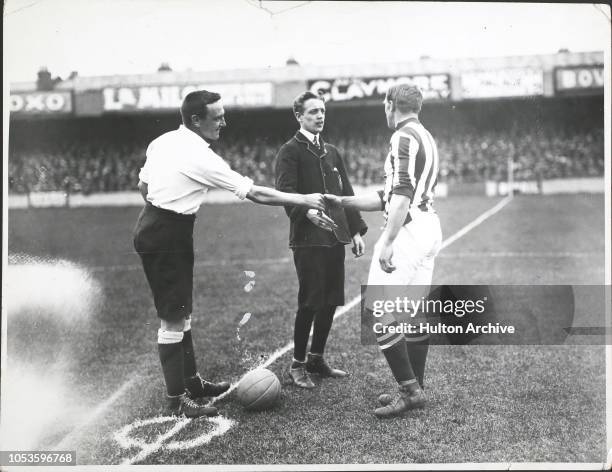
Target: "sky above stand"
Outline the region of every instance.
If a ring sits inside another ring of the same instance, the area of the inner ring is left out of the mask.
[[[163,61],[176,71],[192,70],[197,71],[239,68],[282,67],[290,56],[302,64],[322,65],[399,62],[426,56],[438,58],[482,57],[554,53],[561,49],[573,51],[603,51],[610,39],[610,11],[607,6],[591,4],[446,3],[442,2],[344,2],[306,1],[278,2],[250,0],[6,0],[4,8],[4,56],[5,76],[10,81],[34,81],[41,65],[47,67],[52,74],[65,78],[74,70],[83,76],[137,74],[155,72]]]

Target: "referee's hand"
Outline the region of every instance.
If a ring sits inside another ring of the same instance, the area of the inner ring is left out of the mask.
[[[328,215],[323,212],[319,210],[310,209],[306,214],[307,218],[316,226],[327,231],[332,231],[338,227],[334,222]]]
[[[322,211],[326,209],[326,201],[323,195],[319,193],[314,193],[312,194],[307,194],[303,195],[304,205],[313,209],[317,210]]]

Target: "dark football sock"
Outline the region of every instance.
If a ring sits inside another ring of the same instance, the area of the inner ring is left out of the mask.
[[[429,346],[429,336],[426,339],[418,341],[411,342],[409,337],[406,341],[407,350],[409,357],[415,375],[422,389],[424,385],[424,375]]]
[[[160,330],[158,334],[158,348],[159,356],[166,385],[168,396],[176,396],[185,393],[184,378],[184,356],[182,340],[183,336],[183,332],[172,332]]]
[[[310,351],[315,354],[323,355],[328,336],[331,329],[336,308],[335,306],[325,306],[318,310],[314,318],[313,337]]]
[[[420,386],[418,383],[417,379],[413,379],[411,380],[403,381],[399,383],[400,389],[401,390],[410,394],[413,394],[420,390]]]
[[[183,338],[182,342],[184,355],[184,372],[185,378],[192,377],[196,375],[197,371],[191,329],[183,332]]]
[[[415,377],[406,348],[406,343],[404,339],[402,339],[390,347],[382,351],[396,380],[399,383],[414,379]]]
[[[382,334],[377,337],[377,341],[397,382],[401,384],[414,379],[415,377],[406,346],[406,342],[403,334]],[[397,327],[398,323],[394,321],[390,324]]]
[[[308,340],[309,338],[314,316],[314,310],[307,308],[299,308],[296,314],[294,330],[294,359],[298,361],[305,361],[306,351]]]

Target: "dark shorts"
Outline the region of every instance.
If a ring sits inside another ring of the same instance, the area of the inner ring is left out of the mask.
[[[298,307],[308,307],[317,308],[325,305],[336,306],[344,305],[344,264],[345,252],[344,245],[338,244],[332,247],[301,247],[293,249],[295,265],[299,283],[298,302]]]
[[[155,305],[159,318],[170,321],[177,321],[190,315],[192,310],[193,272],[194,261],[193,240],[193,231],[195,215],[182,215],[147,204],[140,214],[134,232],[134,246],[141,259],[146,277],[152,291]]]

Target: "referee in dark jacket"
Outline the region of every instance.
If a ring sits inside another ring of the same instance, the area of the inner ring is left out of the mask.
[[[189,417],[212,416],[217,414],[216,408],[195,401],[219,395],[230,389],[227,382],[212,383],[203,379],[197,371],[191,325],[194,257],[193,233],[196,214],[208,191],[214,188],[228,190],[241,199],[247,198],[257,203],[271,205],[294,205],[323,210],[325,205],[323,196],[290,194],[255,185],[251,179],[236,172],[210,148],[210,143],[219,139],[221,129],[225,126],[224,109],[220,94],[203,90],[189,93],[185,98],[181,107],[182,125],[176,130],[170,131],[155,139],[148,147],[146,162],[139,175],[139,188],[146,203],[138,219],[134,233],[134,246],[141,259],[145,274],[153,295],[156,310],[161,322],[157,338],[159,355],[168,395],[168,408],[170,413]]]
[[[294,357],[288,373],[296,386],[313,389],[314,385],[309,374],[317,374],[323,377],[345,377],[347,372],[329,367],[323,356],[325,347],[337,306],[344,305],[344,245],[352,243],[355,256],[363,255],[365,247],[361,236],[366,233],[367,227],[357,210],[345,210],[338,206],[332,207],[328,206],[325,212],[293,206],[284,206],[290,221],[290,238],[289,245],[293,251],[299,285],[298,304],[294,332]],[[281,191],[304,194],[318,192],[349,196],[354,195],[343,161],[337,148],[323,141],[320,134],[324,127],[325,115],[325,104],[320,97],[310,92],[304,92],[294,100],[293,110],[300,127],[295,136],[280,148],[276,161],[276,188]],[[306,350],[313,322],[313,337],[310,351],[306,358]]]

